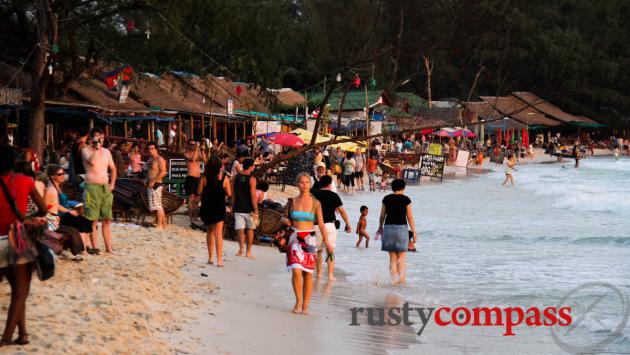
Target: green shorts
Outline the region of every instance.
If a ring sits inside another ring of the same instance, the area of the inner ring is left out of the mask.
[[[100,220],[108,220],[112,219],[112,213],[113,195],[109,190],[108,185],[90,184],[86,182],[84,189],[84,202],[85,204],[84,217],[91,221]]]

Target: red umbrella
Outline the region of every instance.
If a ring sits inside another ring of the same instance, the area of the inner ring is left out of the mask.
[[[497,133],[497,142],[500,146],[502,142],[502,129],[500,128],[498,128]]]
[[[505,137],[506,146],[507,145],[509,145],[510,141],[510,130],[506,130]]]
[[[301,147],[305,144],[303,139],[293,134],[281,132],[270,137],[270,141],[274,143],[282,146],[295,147]]]
[[[522,133],[522,137],[523,145],[526,147],[530,146],[529,145],[529,139],[528,130],[525,128],[523,128]]]

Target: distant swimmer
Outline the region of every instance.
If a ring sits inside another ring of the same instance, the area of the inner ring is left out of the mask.
[[[514,182],[512,174],[512,170],[516,170],[515,167],[515,161],[514,156],[510,154],[509,156],[508,154],[507,164],[505,169],[505,173],[506,177],[502,185],[506,185],[509,180],[510,182],[513,187],[514,183]]]

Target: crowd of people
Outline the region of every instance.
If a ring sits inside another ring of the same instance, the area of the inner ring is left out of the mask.
[[[99,224],[106,254],[114,252],[111,231],[113,193],[118,177],[131,176],[144,180],[149,208],[155,215],[155,228],[167,228],[167,222],[161,200],[168,166],[163,155],[176,140],[169,131],[166,143],[161,131],[157,142],[147,142],[143,145],[108,142],[100,127],[79,133],[57,164],[49,162],[43,167],[31,148],[17,152],[12,146],[0,145],[0,186],[0,277],[8,279],[11,289],[11,297],[5,329],[0,345],[25,344],[29,342],[25,321],[25,310],[35,255],[15,254],[11,234],[17,222],[42,225],[48,230],[61,233],[69,230],[78,236],[72,240],[73,260],[81,261],[86,254],[99,255],[98,240]],[[417,237],[412,209],[412,200],[405,195],[405,181],[394,177],[390,184],[386,176],[378,177],[378,167],[386,152],[425,152],[433,141],[408,137],[400,140],[385,142],[374,141],[367,152],[361,148],[344,152],[338,147],[317,147],[309,152],[313,167],[297,174],[298,195],[288,199],[281,222],[285,227],[273,237],[275,243],[286,255],[286,267],[290,271],[295,300],[293,312],[308,315],[314,275],[322,279],[325,263],[328,281],[333,281],[338,232],[353,233],[353,228],[339,193],[378,189],[385,190],[391,185],[391,192],[382,199],[377,232],[372,237],[367,231],[369,208],[361,205],[354,233],[357,237],[356,247],[369,247],[370,241],[382,239],[381,249],[389,254],[389,270],[394,284],[405,283],[405,259],[407,251],[414,250]],[[270,202],[265,174],[254,176],[254,171],[273,160],[277,153],[269,142],[263,137],[258,140],[240,140],[234,146],[235,160],[222,151],[223,145],[217,142],[188,140],[183,155],[188,165],[184,186],[191,226],[202,224],[205,229],[209,264],[224,268],[223,245],[226,219],[231,213],[239,246],[236,256],[254,259],[253,250],[255,231],[260,221],[260,209]],[[503,184],[514,183],[512,175],[517,160],[531,155],[531,147],[525,147],[522,143],[506,144],[491,139],[473,144],[467,140],[450,139],[443,146],[446,156],[465,145],[477,154],[494,155],[499,151],[507,156],[506,178]],[[579,158],[586,150],[593,154],[594,142],[586,137],[577,137],[570,151],[579,167]],[[66,179],[81,183],[83,194],[80,201],[73,201],[62,191]],[[540,144],[551,154],[562,151],[567,138],[556,137]],[[611,137],[609,143],[612,148],[630,155],[630,145],[627,140]],[[13,334],[17,326],[19,336],[14,341]]]

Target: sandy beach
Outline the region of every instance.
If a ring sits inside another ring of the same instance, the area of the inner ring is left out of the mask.
[[[507,346],[522,352],[562,353],[550,338],[548,329],[522,329],[518,337],[502,337],[496,329],[464,328],[442,328],[430,323],[421,336],[416,336],[417,326],[375,327],[366,325],[350,326],[352,307],[401,307],[405,301],[425,308],[443,305],[427,296],[404,297],[405,289],[390,284],[385,261],[370,267],[367,280],[357,281],[345,270],[344,263],[367,256],[381,258],[380,243],[375,242],[369,250],[352,248],[356,236],[342,233],[338,242],[339,257],[336,283],[316,279],[311,308],[312,316],[293,315],[290,311],[294,301],[289,275],[284,268],[285,256],[272,247],[260,245],[254,247],[255,260],[234,256],[238,243],[228,240],[224,247],[225,268],[208,265],[204,232],[189,230],[187,216],[179,214],[173,217],[173,224],[165,231],[119,223],[113,225],[115,255],[87,256],[83,262],[60,259],[55,277],[45,282],[34,279],[27,305],[27,320],[31,345],[0,348],[0,353],[75,354],[263,354],[382,353],[411,354],[420,351],[447,353],[502,353]],[[357,221],[359,204],[378,202],[381,194],[355,193],[342,195],[352,221]],[[275,185],[269,193],[274,199],[284,203],[287,196],[295,193],[295,188],[289,186],[284,193]],[[9,289],[6,283],[0,295],[3,305],[0,321],[5,321]],[[465,179],[456,168],[448,168],[455,171],[446,178],[453,181]],[[539,163],[550,160],[547,155],[524,162]],[[486,163],[484,168],[500,169],[498,165]],[[469,173],[487,175],[473,169]],[[440,289],[440,285],[432,284],[427,286]]]

